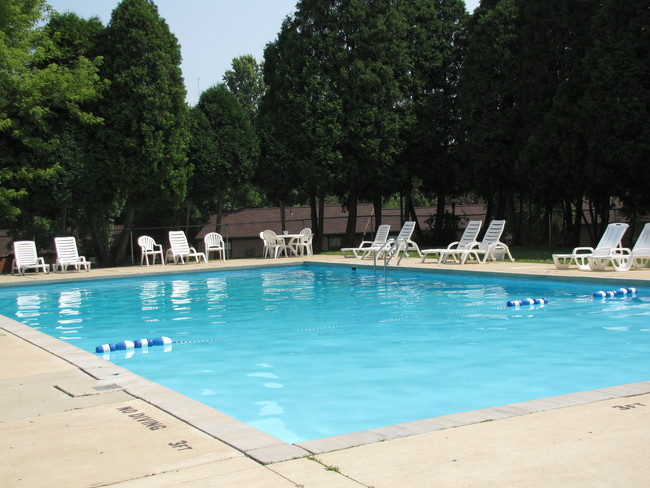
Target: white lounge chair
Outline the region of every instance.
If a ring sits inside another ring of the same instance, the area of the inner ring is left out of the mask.
[[[633,268],[646,268],[650,262],[650,223],[646,223],[637,239],[633,249],[621,249],[621,254],[615,256],[612,260],[612,264],[617,271],[627,271]]]
[[[164,266],[165,262],[163,253],[163,249],[161,244],[157,244],[153,238],[145,235],[138,238],[138,244],[141,249],[141,266],[145,261],[147,266],[149,266],[149,256],[153,257],[152,258],[152,264],[156,265],[155,264],[157,254],[160,256],[160,260]]]
[[[14,255],[14,260],[12,266],[12,275],[16,273],[24,275],[26,270],[31,269],[35,269],[37,273],[40,270],[47,274],[50,268],[50,264],[45,264],[43,257],[38,257],[36,246],[34,241],[16,241],[13,243]]]
[[[483,222],[479,220],[472,220],[467,225],[459,241],[452,242],[444,249],[426,249],[421,251],[422,255],[422,262],[424,263],[426,258],[431,255],[434,258],[440,263],[445,263],[449,255],[449,251],[460,251],[468,249],[474,244],[478,244],[477,239],[479,233]],[[455,258],[455,255],[451,254],[454,258]]]
[[[341,248],[341,250],[344,257],[355,257],[361,259],[363,259],[382,249],[388,240],[390,229],[390,225],[386,224],[382,224],[377,229],[374,240],[372,241],[363,240],[358,247]],[[351,255],[345,254],[349,252],[353,253]]]
[[[218,253],[217,256],[220,254],[221,259],[224,260],[226,259],[225,252],[225,245],[223,237],[218,233],[212,232],[205,235],[204,239],[205,251],[206,256],[209,260],[210,252],[214,252]]]
[[[376,257],[383,252],[385,252],[385,264],[389,263],[392,258],[398,256],[398,265],[401,261],[402,257],[408,255],[408,252],[412,250],[416,251],[421,258],[422,256],[418,246],[411,238],[415,228],[416,222],[414,221],[406,221],[403,225],[397,237],[388,240],[380,251],[376,253]]]
[[[628,227],[627,223],[613,223],[608,225],[596,248],[588,247],[578,247],[574,249],[571,254],[553,254],[552,258],[557,269],[568,269],[573,262],[581,270],[601,270],[611,263],[613,258],[622,254],[622,249],[621,240]]]
[[[179,263],[184,264],[186,259],[195,258],[197,263],[200,262],[201,257],[207,264],[207,259],[205,254],[201,252],[197,252],[195,248],[189,246],[186,236],[184,231],[169,231],[169,237],[170,249],[167,250],[166,257],[167,262],[172,259],[176,265]]]
[[[84,256],[79,255],[75,237],[59,237],[55,238],[55,245],[57,254],[57,258],[53,268],[54,272],[60,269],[64,273],[69,266],[73,266],[78,272],[83,266],[86,271],[89,271],[91,265]]]
[[[473,259],[480,263],[485,263],[490,259],[496,261],[498,255],[507,255],[510,260],[514,263],[514,259],[511,254],[507,245],[500,240],[506,224],[506,220],[492,220],[482,240],[471,245],[467,249],[461,250],[451,250],[446,253],[449,255],[453,255],[454,259],[459,259],[461,264],[465,264],[469,260]],[[447,255],[444,259],[448,259]]]
[[[265,257],[272,253],[274,258],[276,258],[283,252],[285,253],[285,257],[288,257],[288,253],[290,250],[283,239],[278,237],[278,236],[274,231],[270,230],[265,230],[260,234],[265,244]]]

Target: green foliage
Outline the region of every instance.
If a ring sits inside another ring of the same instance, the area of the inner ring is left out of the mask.
[[[233,93],[252,121],[255,121],[257,114],[260,100],[264,93],[265,88],[262,71],[260,66],[252,55],[245,55],[233,59],[232,64],[232,69],[226,71],[223,78],[229,90]]]
[[[97,98],[101,84],[98,74],[99,59],[89,59],[81,55],[67,58],[68,63],[59,63],[65,55],[50,36],[43,23],[49,19],[51,11],[43,0],[1,0],[0,5],[0,188],[0,207],[6,220],[19,216],[22,198],[34,193],[34,186],[47,186],[56,173],[57,165],[52,156],[57,146],[58,124],[62,116],[81,124],[93,124],[100,120],[84,108],[84,103]]]
[[[647,48],[650,44],[650,9],[641,2],[628,4],[611,0],[601,2],[590,29],[593,34],[593,44],[586,57],[585,67],[589,80],[579,107],[587,136],[588,170],[588,180],[593,187],[589,189],[589,194],[595,196],[603,193],[621,198],[632,207],[650,207],[650,193],[647,186],[650,181],[650,88],[648,81],[650,74],[650,59]]]
[[[191,111],[193,123],[190,160],[194,167],[194,173],[191,180],[191,198],[194,203],[205,206],[211,212],[218,210],[224,200],[237,197],[239,189],[245,187],[247,182],[252,178],[259,149],[258,140],[248,115],[235,96],[222,83],[203,92],[196,106]]]
[[[103,73],[112,82],[100,110],[106,121],[106,129],[103,133],[105,152],[102,156],[102,171],[98,178],[112,179],[115,190],[137,206],[167,202],[178,206],[184,200],[189,173],[186,152],[189,138],[188,121],[188,109],[184,99],[186,94],[180,68],[181,57],[179,44],[151,0],[123,0],[113,12],[104,41],[105,62]]]
[[[464,174],[471,178],[471,185],[485,200],[499,202],[497,217],[503,217],[505,204],[515,185],[516,180],[514,170],[518,155],[517,138],[518,123],[515,100],[518,81],[516,21],[519,1],[515,0],[500,0],[492,9],[483,4],[477,9],[468,25],[466,50],[459,85],[462,127],[458,137],[462,142],[462,154],[465,161]]]

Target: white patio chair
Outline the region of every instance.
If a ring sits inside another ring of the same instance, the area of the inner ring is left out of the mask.
[[[390,229],[390,225],[384,224],[378,227],[374,240],[372,241],[363,240],[358,247],[341,248],[341,250],[344,257],[353,257],[363,259],[372,255],[384,247],[385,244],[388,240]],[[352,255],[347,255],[348,251],[352,253]]]
[[[612,264],[617,271],[627,271],[633,268],[646,268],[650,262],[650,223],[646,223],[636,241],[634,247],[630,250],[625,248],[620,251],[621,254],[617,254],[612,260]]]
[[[169,231],[169,237],[170,249],[167,250],[166,257],[167,262],[172,259],[176,265],[179,263],[184,264],[186,259],[195,258],[197,263],[199,263],[201,258],[207,263],[207,259],[205,254],[201,252],[197,252],[195,248],[189,246],[186,236],[184,231]]]
[[[55,244],[57,255],[56,261],[53,267],[54,271],[60,270],[65,272],[69,266],[73,266],[79,272],[82,266],[86,271],[90,271],[91,263],[87,261],[85,257],[79,255],[75,237],[71,236],[69,237],[59,237],[55,238]]]
[[[157,254],[160,256],[160,260],[164,266],[165,262],[163,252],[163,248],[161,244],[157,244],[153,238],[145,235],[138,238],[138,244],[141,249],[141,266],[145,261],[147,266],[149,266],[149,256],[153,257],[152,258],[152,264],[156,265],[155,264]]]
[[[38,256],[36,246],[34,241],[16,241],[13,243],[14,255],[14,260],[12,266],[12,275],[16,273],[24,275],[26,270],[33,269],[37,271],[42,270],[46,275],[50,269],[50,265],[45,263],[43,258]]]
[[[603,270],[608,264],[612,264],[613,257],[619,257],[623,253],[622,249],[621,240],[629,225],[625,223],[611,223],[607,227],[603,235],[595,248],[589,247],[580,247],[574,248],[571,254],[553,254],[552,258],[557,269],[568,269],[573,262],[581,270]]]
[[[397,237],[393,239],[389,239],[375,255],[375,262],[378,255],[385,251],[384,261],[386,265],[391,261],[393,257],[398,257],[398,265],[399,265],[403,256],[408,256],[408,251],[415,250],[421,258],[422,254],[418,246],[411,238],[412,235],[415,229],[416,223],[415,221],[406,221],[403,225]]]
[[[450,251],[449,254],[459,255],[461,264],[465,264],[469,260],[474,259],[480,263],[485,263],[490,259],[496,261],[498,254],[507,255],[511,262],[515,261],[511,254],[507,245],[500,240],[506,225],[506,220],[492,220],[481,241],[469,246],[467,249],[459,251]],[[483,258],[481,261],[481,254]]]
[[[298,254],[301,256],[307,255],[309,256],[313,255],[313,249],[312,244],[313,238],[313,234],[310,228],[304,228],[300,233],[302,237],[297,238],[294,242],[296,254]]]
[[[204,238],[205,252],[207,258],[209,261],[210,252],[214,252],[218,253],[217,256],[220,254],[221,259],[224,260],[226,259],[225,252],[225,245],[223,237],[218,233],[213,232],[206,234]]]
[[[422,262],[424,263],[426,258],[431,255],[433,257],[440,263],[445,263],[449,255],[452,255],[457,263],[455,251],[461,251],[469,249],[473,245],[478,244],[477,239],[479,233],[483,222],[479,220],[472,220],[467,225],[459,241],[452,242],[444,249],[428,249],[422,250]]]
[[[274,231],[270,230],[265,230],[262,232],[265,245],[265,249],[268,253],[265,253],[265,257],[272,253],[274,258],[276,258],[283,252],[285,253],[285,257],[288,257],[289,248],[288,247],[283,239],[278,237],[278,236]]]

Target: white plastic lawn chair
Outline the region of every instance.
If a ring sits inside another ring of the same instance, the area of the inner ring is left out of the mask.
[[[627,223],[613,223],[608,225],[596,248],[588,247],[578,247],[573,250],[571,254],[553,254],[552,258],[557,269],[568,269],[573,262],[581,270],[603,270],[607,265],[612,264],[615,256],[618,260],[623,252],[621,243],[622,238],[628,227]]]
[[[450,255],[456,259],[456,255],[454,253],[457,251],[463,251],[478,243],[477,238],[483,222],[479,220],[472,220],[467,225],[459,241],[452,242],[444,249],[428,249],[422,250],[422,262],[424,263],[426,258],[430,255],[440,263],[445,263]]]
[[[398,257],[398,261],[397,264],[399,265],[403,256],[407,256],[409,251],[415,250],[421,258],[422,255],[417,244],[411,239],[411,237],[415,229],[416,221],[406,221],[403,225],[397,237],[393,239],[389,239],[375,255],[375,265],[377,256],[383,252],[384,254],[384,263],[385,265],[389,263],[393,257]]]
[[[205,251],[206,256],[209,260],[210,252],[216,252],[218,257],[220,256],[221,260],[226,260],[225,251],[225,245],[223,237],[218,233],[212,232],[205,235],[204,239]]]
[[[56,261],[53,267],[55,272],[59,269],[63,272],[65,272],[69,266],[73,266],[78,272],[83,267],[86,271],[90,270],[91,265],[84,256],[79,255],[75,237],[59,237],[55,238],[55,244],[57,255]]]
[[[16,241],[13,243],[14,253],[14,259],[12,267],[12,275],[16,273],[24,275],[26,270],[33,269],[37,271],[42,270],[46,275],[50,269],[50,265],[45,263],[43,258],[38,256],[36,246],[34,241]]]
[[[146,265],[149,266],[149,256],[153,257],[152,258],[152,263],[154,266],[156,261],[156,257],[158,254],[163,265],[165,265],[165,262],[163,254],[163,249],[161,244],[157,244],[153,238],[149,236],[142,236],[138,238],[138,244],[141,249],[141,265],[146,262]]]
[[[197,252],[195,248],[189,246],[185,233],[182,231],[170,231],[169,234],[170,249],[167,250],[166,257],[167,262],[172,259],[176,265],[179,263],[184,264],[186,259],[195,258],[196,262],[200,262],[200,259],[207,263],[207,259],[205,254],[201,252]]]
[[[314,236],[310,228],[306,228],[300,231],[301,236],[295,240],[295,253],[301,256],[307,255],[309,256],[313,255],[313,249],[312,245],[313,237]]]
[[[617,271],[627,271],[633,268],[646,268],[650,262],[650,223],[646,223],[636,241],[634,247],[630,250],[625,248],[620,250],[621,254],[617,254],[612,260],[612,264]]]
[[[463,250],[448,251],[447,254],[453,256],[455,260],[460,258],[460,263],[464,264],[469,260],[473,259],[480,263],[485,263],[490,259],[496,261],[498,255],[507,255],[510,260],[514,263],[514,259],[511,254],[507,245],[500,240],[505,228],[506,220],[492,220],[485,234],[480,242],[475,242]]]
[[[264,230],[262,233],[262,238],[265,243],[265,258],[272,253],[274,258],[276,258],[283,252],[285,253],[285,257],[288,257],[288,253],[289,249],[284,240],[284,239],[278,237],[278,236],[274,231],[270,230]]]

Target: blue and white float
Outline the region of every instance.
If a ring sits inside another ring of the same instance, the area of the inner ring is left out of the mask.
[[[525,298],[527,299],[509,301],[505,304],[509,307],[516,307],[530,305],[544,305],[550,302],[545,298]]]
[[[168,337],[161,336],[151,339],[138,339],[134,341],[130,341],[126,340],[115,343],[105,344],[96,347],[96,353],[104,353],[119,350],[128,350],[138,348],[145,348],[164,345],[170,345],[174,342]]]
[[[593,293],[593,298],[612,298],[630,296],[636,295],[637,289],[633,287],[627,288],[620,288],[616,290],[606,291],[597,291]]]

